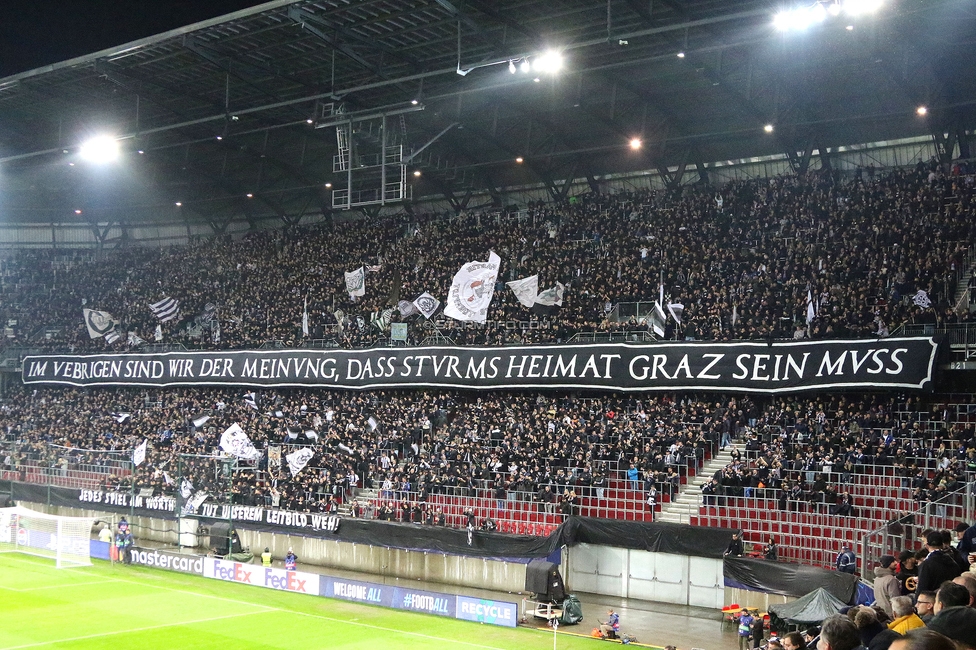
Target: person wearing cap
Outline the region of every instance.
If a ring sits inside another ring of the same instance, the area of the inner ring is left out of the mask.
[[[856,573],[856,555],[848,544],[843,544],[842,552],[837,555],[835,563],[837,571],[852,574]]]
[[[915,593],[915,586],[917,581],[918,569],[918,561],[912,551],[905,550],[901,552],[899,556],[898,568],[896,574],[898,580],[902,591],[902,595],[907,595]]]
[[[262,566],[267,567],[272,567],[272,555],[269,548],[267,546],[261,556],[262,562]]]
[[[928,551],[928,555],[919,567],[917,591],[936,591],[944,581],[951,581],[962,573],[962,570],[953,557],[955,550],[950,547],[947,551],[943,546],[943,537],[941,531],[930,531],[926,536],[926,547]]]
[[[874,568],[874,593],[876,604],[882,608],[887,613],[889,617],[893,617],[893,613],[891,605],[891,599],[902,595],[901,590],[901,585],[892,568],[895,558],[890,555],[881,556],[880,566]]]
[[[954,641],[958,650],[976,650],[976,609],[965,607],[949,607],[944,609],[930,621],[928,628],[944,635]]]

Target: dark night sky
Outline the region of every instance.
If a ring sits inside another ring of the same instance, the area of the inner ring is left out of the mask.
[[[249,7],[262,4],[264,0],[0,0],[0,78],[49,64],[80,56]]]

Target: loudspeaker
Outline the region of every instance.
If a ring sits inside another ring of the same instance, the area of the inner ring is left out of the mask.
[[[527,565],[526,570],[525,590],[534,593],[539,600],[559,602],[565,599],[565,590],[563,581],[557,564],[543,560],[533,560]]]

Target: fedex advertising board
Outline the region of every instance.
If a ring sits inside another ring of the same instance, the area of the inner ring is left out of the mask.
[[[299,593],[318,595],[320,587],[318,574],[314,574],[234,562],[212,558],[205,558],[204,565],[204,576],[216,579]]]

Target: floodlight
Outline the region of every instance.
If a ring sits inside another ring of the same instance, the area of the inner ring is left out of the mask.
[[[411,105],[416,105],[420,102],[416,99],[412,99],[411,101]]]
[[[927,107],[923,105],[920,105],[916,110],[917,115],[922,116],[923,116],[927,115],[928,111]]]
[[[416,170],[412,173],[416,177],[420,177],[422,173],[420,170]]]
[[[509,61],[508,69],[511,74],[515,74],[516,72],[516,67],[514,61]]]
[[[683,52],[678,52],[677,55],[678,58],[685,58],[685,52],[681,51]]]
[[[247,193],[246,196],[246,198],[253,198],[253,193]]]
[[[847,25],[846,28],[847,31],[853,31],[854,27],[853,25]]]
[[[563,63],[562,56],[558,51],[550,50],[541,55],[534,60],[532,64],[532,69],[537,72],[554,73],[558,72],[562,67]]]
[[[527,59],[523,59],[520,65],[520,69],[522,73],[527,73],[531,71],[531,64]]]
[[[830,4],[827,8],[828,13],[833,16],[837,16],[841,13],[842,9],[839,3],[835,2]]]
[[[641,148],[642,144],[641,140],[638,138],[634,138],[630,140],[630,148],[634,150],[637,150]]]
[[[523,163],[524,160],[522,156],[519,156],[515,159],[516,163],[520,164]]]
[[[774,126],[771,124],[766,124],[763,128],[766,133],[772,133],[774,130]]]
[[[789,12],[785,11],[781,11],[774,16],[773,23],[775,28],[781,31],[787,31],[791,26],[791,17]]]
[[[176,207],[180,207],[182,206],[182,202],[177,201],[176,203],[175,201],[175,205]]]
[[[78,215],[82,214],[82,210],[80,209],[75,209],[74,212],[77,216]]]
[[[83,159],[93,163],[101,164],[111,162],[117,159],[119,154],[118,142],[111,136],[96,136],[83,143],[80,148],[80,154]]]
[[[882,5],[882,0],[844,0],[843,7],[844,11],[850,15],[861,15],[876,12]]]
[[[328,182],[324,184],[326,188],[330,188],[332,187],[332,183],[331,182]]]

